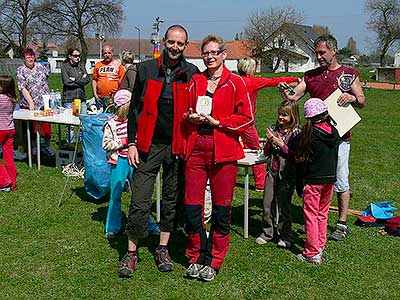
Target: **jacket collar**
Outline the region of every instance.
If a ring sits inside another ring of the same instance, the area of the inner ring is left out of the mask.
[[[217,87],[218,87],[224,84],[230,79],[231,75],[232,74],[230,70],[227,69],[225,65],[223,67],[222,75],[221,73],[221,78],[218,83]],[[206,79],[208,79],[208,73],[207,68],[204,72],[203,70],[203,74]]]

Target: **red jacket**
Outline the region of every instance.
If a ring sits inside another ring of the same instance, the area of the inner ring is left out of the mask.
[[[214,153],[215,163],[239,160],[244,157],[244,153],[239,141],[239,134],[243,132],[254,123],[254,119],[250,99],[243,79],[239,76],[234,74],[224,67],[221,78],[215,91],[212,100],[212,117],[220,121],[219,127],[214,129]],[[198,97],[206,95],[207,85],[207,70],[201,73],[193,75],[189,91],[189,107],[195,109]],[[185,159],[188,159],[192,151],[196,139],[198,135],[198,125],[187,122],[185,122],[185,133],[184,137],[185,141]]]
[[[136,142],[138,150],[142,152],[148,153],[151,146],[158,115],[158,100],[162,92],[164,76],[161,66],[162,55],[158,59],[148,60],[137,65],[138,70],[132,97],[133,103],[131,102],[128,118],[128,143]],[[198,72],[198,68],[182,59],[180,63],[180,70],[173,82],[173,117],[172,140],[172,154],[177,155],[182,155],[183,151],[182,125],[183,115],[187,111],[189,91],[189,83],[192,75]]]
[[[242,77],[246,85],[250,98],[253,109],[253,114],[255,114],[256,105],[256,101],[257,95],[259,90],[263,88],[276,86],[281,82],[291,83],[294,82],[298,82],[299,78],[295,77],[281,77],[271,78],[255,77],[247,75],[242,75]]]

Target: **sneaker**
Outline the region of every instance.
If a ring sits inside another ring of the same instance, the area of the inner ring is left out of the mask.
[[[106,238],[109,239],[115,238],[117,234],[116,232],[108,231],[110,232],[106,232],[105,235]]]
[[[288,240],[280,239],[279,240],[277,244],[279,247],[288,249],[289,248],[292,246],[292,241]]]
[[[346,225],[337,223],[336,228],[332,233],[330,237],[331,240],[336,241],[343,241],[347,235],[348,233],[348,228]]]
[[[11,187],[9,186],[1,188],[0,187],[0,191],[5,192],[10,192],[11,191]]]
[[[299,261],[304,262],[310,263],[316,265],[322,264],[322,254],[320,251],[320,253],[312,257],[308,258],[304,256],[301,253],[296,256],[296,257]]]
[[[217,272],[216,270],[209,266],[205,266],[199,271],[198,278],[198,279],[204,281],[209,282],[213,280]]]
[[[259,188],[255,188],[255,191],[258,192],[264,192],[264,189]]]
[[[255,242],[260,245],[262,245],[267,243],[269,242],[262,237],[260,236],[257,238],[256,238]]]
[[[203,265],[199,264],[192,263],[187,269],[184,275],[184,277],[191,279],[195,279],[199,277],[199,274],[201,270],[203,267]]]
[[[43,154],[49,157],[53,157],[55,154],[53,150],[52,150],[50,146],[48,146],[44,148],[43,151],[41,151]]]
[[[124,257],[122,259],[120,263],[119,269],[118,271],[119,277],[126,277],[130,278],[133,276],[134,272],[138,267],[138,257],[136,253],[132,254],[126,253]]]
[[[35,147],[33,147],[31,151],[32,155],[33,156],[37,156],[37,148]]]
[[[162,272],[169,272],[173,270],[173,264],[172,260],[169,255],[169,253],[167,247],[163,246],[159,246],[156,248],[155,255],[155,261],[159,271]]]
[[[26,159],[27,156],[26,153],[21,152],[17,150],[14,150],[14,159],[17,160],[22,160]]]

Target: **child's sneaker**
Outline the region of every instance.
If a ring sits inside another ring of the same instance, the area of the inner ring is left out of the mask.
[[[195,279],[199,277],[199,274],[201,270],[203,267],[203,265],[199,264],[192,263],[187,269],[184,275],[184,277],[191,279]]]
[[[17,160],[22,160],[26,159],[27,156],[26,153],[21,152],[18,150],[14,150],[14,159]]]
[[[293,243],[291,243],[293,242],[289,240],[279,239],[278,243],[277,244],[279,247],[287,249],[291,247]]]
[[[330,237],[330,240],[337,241],[343,241],[346,237],[348,234],[348,229],[347,225],[342,224],[338,223],[336,226],[335,230],[332,233]]]
[[[11,191],[11,187],[9,186],[5,187],[0,188],[0,191],[5,192],[10,192]]]
[[[316,265],[318,265],[322,263],[322,252],[320,252],[320,253],[312,257],[308,258],[304,256],[302,255],[304,254],[298,254],[296,257],[299,261],[304,262],[310,263]]]
[[[198,279],[204,281],[209,282],[213,280],[214,279],[217,272],[215,269],[209,266],[204,266],[199,272]]]
[[[132,254],[126,253],[125,255],[122,259],[120,263],[119,269],[118,271],[119,277],[126,277],[130,278],[133,276],[134,272],[138,267],[138,257],[136,253],[136,252]]]
[[[260,237],[256,238],[255,242],[260,245],[262,245],[268,243],[268,240],[265,240],[262,236],[258,236]]]

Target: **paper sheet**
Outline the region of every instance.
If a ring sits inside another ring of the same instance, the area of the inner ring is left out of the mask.
[[[344,106],[340,106],[337,104],[337,100],[342,93],[340,89],[336,89],[329,97],[324,100],[325,104],[327,105],[329,114],[336,123],[336,128],[341,138],[347,132],[354,127],[361,119],[356,111],[351,104]]]

